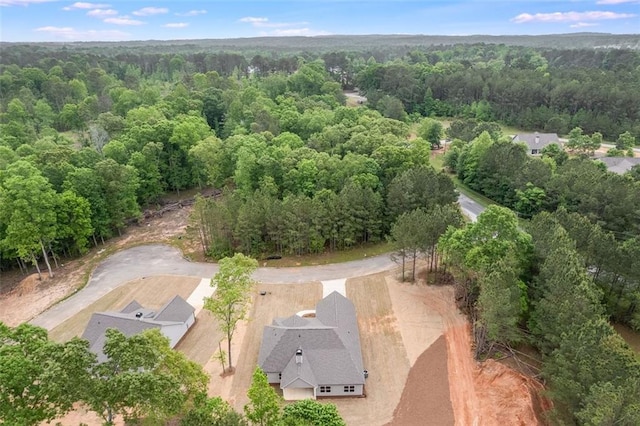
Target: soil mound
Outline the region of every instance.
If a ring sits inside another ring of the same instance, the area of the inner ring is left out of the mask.
[[[419,356],[411,369],[399,403],[394,412],[393,421],[386,426],[442,426],[455,424],[448,383],[447,356],[447,346],[445,337],[441,336],[426,350]]]
[[[493,360],[489,359],[480,365],[475,381],[480,403],[482,424],[495,425],[505,424],[514,425],[542,425],[535,412],[534,407],[540,405],[539,394],[543,387],[539,382]]]

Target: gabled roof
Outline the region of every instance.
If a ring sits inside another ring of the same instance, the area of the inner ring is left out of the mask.
[[[555,143],[559,144],[559,136],[555,133],[540,133],[536,132],[534,133],[528,133],[518,134],[513,137],[512,142],[520,142],[525,144],[528,146],[529,150],[536,149],[540,150],[549,145]]]
[[[312,386],[328,384],[364,384],[362,356],[355,309],[352,302],[337,292],[333,292],[318,303],[316,307],[316,318],[302,318],[296,315],[284,319],[280,318],[274,320],[271,326],[265,326],[258,363],[265,372],[281,373],[281,387],[286,388],[305,382]],[[296,363],[296,352],[302,349],[302,363]]]
[[[602,157],[597,159],[606,164],[608,170],[615,173],[619,174],[623,174],[628,171],[635,166],[640,164],[640,158],[626,157]]]
[[[81,337],[89,341],[91,351],[98,354],[98,360],[102,362],[107,359],[102,350],[106,339],[105,331],[110,328],[115,328],[128,337],[149,329],[182,324],[186,322],[195,309],[179,296],[175,297],[156,313],[152,310],[142,307],[135,299],[119,312],[110,311],[94,313]]]
[[[154,319],[157,321],[169,321],[184,322],[195,312],[195,308],[188,303],[180,296],[178,294],[156,313]]]

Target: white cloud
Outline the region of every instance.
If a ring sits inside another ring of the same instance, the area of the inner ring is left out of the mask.
[[[190,17],[195,16],[202,15],[207,13],[207,10],[201,9],[203,10],[193,10],[183,13],[175,13],[176,16]]]
[[[84,2],[76,2],[69,6],[64,7],[63,10],[68,11],[80,9],[105,9],[110,7],[110,5],[108,4],[99,4]]]
[[[112,9],[94,9],[87,12],[88,17],[89,16],[101,18],[103,17],[117,15],[118,13],[116,10]]]
[[[261,35],[270,36],[312,36],[331,35],[331,33],[324,31],[320,31],[314,30],[307,28],[297,28],[293,29],[277,29],[272,31],[268,33],[264,33]]]
[[[178,23],[168,23],[164,25],[163,26],[167,28],[184,28],[190,25],[188,23],[180,22]]]
[[[145,23],[143,22],[138,20],[132,19],[128,16],[122,16],[120,17],[108,18],[104,19],[104,22],[119,25],[141,25]]]
[[[255,27],[260,28],[281,28],[308,25],[308,22],[270,22],[268,18],[264,17],[244,17],[239,20],[239,22],[248,23]]]
[[[47,33],[58,38],[71,41],[103,41],[124,40],[128,38],[130,34],[122,31],[114,30],[108,30],[104,31],[94,30],[80,31],[70,27],[64,27],[47,26],[43,27],[37,28],[34,31]]]
[[[621,19],[635,17],[635,14],[610,12],[606,11],[597,11],[575,12],[538,13],[534,14],[523,13],[511,19],[512,22],[518,23],[541,22],[547,23],[552,22],[579,22],[617,19]]]
[[[570,25],[570,28],[581,28],[597,26],[600,25],[596,23],[592,23],[578,22],[578,23]]]
[[[595,3],[597,4],[604,5],[614,5],[627,3],[634,4],[640,4],[640,0],[599,0]]]
[[[268,21],[268,18],[264,17],[252,17],[248,16],[239,19],[239,22],[250,23],[256,25],[254,24],[264,23]]]
[[[133,15],[140,16],[147,16],[160,14],[164,14],[168,13],[169,9],[167,8],[150,7],[146,7],[133,12],[132,11]]]
[[[27,6],[30,4],[35,4],[55,1],[57,0],[0,0],[0,6]]]

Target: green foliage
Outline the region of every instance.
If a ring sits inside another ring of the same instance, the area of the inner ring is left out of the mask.
[[[311,399],[307,399],[286,405],[283,411],[283,423],[287,426],[345,426],[346,424],[339,414],[335,405],[330,403],[323,404]]]
[[[88,351],[88,342],[74,338],[63,345],[49,341],[46,330],[25,323],[15,328],[10,328],[0,322],[0,423],[19,426],[37,425],[63,415],[73,408],[73,404],[83,396],[90,381],[89,368],[95,360],[95,356]]]
[[[159,422],[166,420],[179,413],[199,395],[205,392],[208,379],[200,366],[187,359],[185,355],[170,348],[168,339],[162,335],[158,329],[147,330],[139,334],[127,337],[115,329],[107,329],[103,352],[106,356],[106,361],[93,365],[91,383],[84,393],[83,399],[91,409],[100,415],[110,425],[117,415],[122,415],[125,421],[134,421],[144,418]]]
[[[480,324],[485,327],[488,340],[508,344],[514,344],[522,341],[522,333],[519,327],[527,308],[526,299],[526,285],[520,280],[518,267],[512,264],[513,260],[508,256],[499,260],[488,274],[481,277],[479,281],[480,292],[478,299],[478,311]]]
[[[251,386],[247,392],[250,402],[244,408],[245,415],[252,425],[267,426],[277,424],[280,419],[280,399],[274,390],[267,381],[267,375],[257,366],[253,374]]]
[[[229,370],[232,370],[231,342],[238,322],[245,318],[254,282],[251,276],[258,265],[257,261],[237,252],[233,257],[221,259],[219,263],[219,270],[213,278],[211,284],[216,290],[213,296],[205,299],[205,309],[209,310],[218,321],[220,330],[226,335],[228,344],[228,352]]]
[[[189,410],[182,418],[180,422],[180,426],[246,426],[247,423],[243,416],[232,409],[229,404],[219,397],[209,398],[204,393],[197,396],[194,402],[194,407]]]
[[[443,128],[442,124],[438,121],[431,119],[424,119],[420,124],[417,132],[418,136],[422,138],[430,143],[432,149],[437,148],[435,149],[440,149],[441,140],[444,134]]]
[[[32,260],[35,265],[37,252],[42,250],[45,255],[45,245],[54,240],[56,235],[56,217],[55,208],[57,200],[56,194],[49,183],[31,163],[21,160],[10,165],[4,173],[0,175],[0,203],[3,207],[0,211],[0,223],[6,227],[1,243],[3,247],[15,250],[19,258]]]
[[[464,270],[469,272],[484,273],[489,272],[497,262],[513,254],[517,268],[526,268],[530,259],[532,249],[530,236],[519,229],[517,218],[514,213],[507,209],[496,205],[491,205],[479,216],[477,222],[467,224],[463,229],[450,228],[442,237],[439,243],[442,247],[449,261]]]

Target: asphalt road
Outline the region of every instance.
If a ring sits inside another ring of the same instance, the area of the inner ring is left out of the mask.
[[[460,192],[458,200],[461,209],[464,214],[471,220],[475,222],[477,218],[485,209],[484,207],[475,201],[464,194]]]
[[[167,275],[193,276],[203,278],[211,278],[218,270],[218,264],[191,262],[185,259],[178,249],[164,245],[154,244],[129,248],[110,256],[97,266],[91,275],[87,285],[75,294],[44,312],[32,320],[32,324],[51,330],[64,321],[99,299],[114,289],[133,280],[148,276]],[[259,267],[252,277],[257,281],[270,284],[289,283],[301,283],[362,276],[392,269],[397,266],[387,254],[354,261],[325,265],[298,267],[275,268]],[[464,194],[460,194],[459,201],[462,211],[474,222],[484,208]]]

